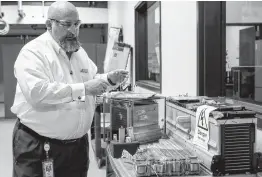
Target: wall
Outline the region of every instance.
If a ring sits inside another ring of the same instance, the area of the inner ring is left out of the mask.
[[[261,23],[262,21],[262,2],[260,1],[227,1],[226,4],[226,22],[229,23]]]
[[[183,2],[175,1],[176,2],[161,1],[161,21],[162,29],[161,27],[162,43],[162,95],[176,95],[188,93],[190,95],[195,96],[197,93],[197,55],[196,51],[197,27],[197,2]],[[120,1],[110,1],[108,4],[108,22],[109,26],[116,26],[120,27],[123,26],[124,42],[128,43],[134,47],[134,9],[138,1]],[[145,89],[137,88],[136,91],[149,92]]]
[[[261,129],[257,129],[257,133],[256,140],[257,144],[256,142],[256,149],[258,152],[262,152],[262,139],[261,138],[262,134],[262,130]]]
[[[0,72],[0,84],[2,84],[3,80],[3,74],[4,73]],[[4,61],[0,60],[0,71],[4,70],[3,69],[3,62]],[[0,91],[1,93],[1,89]],[[1,103],[1,99],[0,101]]]
[[[134,35],[134,8],[138,1],[109,1],[108,4],[108,28],[113,27],[123,27],[123,34],[124,42],[134,47],[135,42]],[[135,49],[133,49],[134,58],[135,60]],[[129,62],[127,67],[130,68],[130,62]],[[133,66],[135,66],[134,60],[133,62]],[[134,80],[134,75],[133,77],[133,82]],[[133,73],[135,73],[134,71],[133,69]],[[143,90],[139,90],[137,91],[141,91]],[[146,92],[148,92],[147,89]]]
[[[181,1],[170,2],[162,2],[161,5],[162,44],[162,76],[163,80],[162,84],[163,88],[163,94],[168,95],[176,95],[188,93],[188,95],[196,96],[197,92],[197,26],[197,2]]]
[[[97,28],[89,28],[85,29],[80,29],[79,36],[79,38],[80,42],[93,43],[102,43],[101,37],[101,33],[106,36],[105,39],[107,36],[108,35],[104,33],[106,32],[101,32],[101,29]]]
[[[109,28],[112,27],[121,27],[121,24],[123,27],[123,18],[121,17],[126,16],[128,15],[122,13],[126,13],[123,9],[125,5],[126,4],[129,2],[119,1],[111,1],[109,2],[108,3],[108,20]],[[125,9],[128,10],[129,10],[129,8]],[[131,6],[130,7],[131,9]],[[131,23],[132,25],[132,22]]]
[[[41,6],[33,6],[25,5],[24,4],[23,9],[26,15],[23,19],[20,19],[17,12],[18,8],[18,6],[9,5],[7,6],[1,6],[1,10],[5,14],[3,19],[8,23],[11,24],[45,24],[45,21],[47,16],[48,6],[43,7]],[[106,8],[95,8],[81,7],[77,7],[77,9],[79,13],[80,18],[82,21],[82,23],[97,24],[107,24],[108,22],[108,9]]]
[[[1,103],[5,102],[4,101],[4,86],[3,83],[4,85],[3,76],[3,71],[2,73],[3,69],[3,62],[1,58],[0,61],[0,106],[1,108]],[[1,114],[0,116],[1,118]]]

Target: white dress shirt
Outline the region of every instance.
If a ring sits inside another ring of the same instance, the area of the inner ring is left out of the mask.
[[[27,44],[23,47],[18,56],[14,66],[14,73],[17,80],[16,92],[14,102],[11,111],[18,116],[23,124],[30,128],[39,134],[48,137],[62,140],[79,138],[88,132],[92,122],[95,108],[95,97],[89,95],[85,96],[85,88],[83,82],[98,77],[102,78],[106,80],[106,74],[97,75],[97,68],[82,47],[76,52],[73,53],[70,60],[64,51],[52,37],[49,32],[45,32],[45,33]]]

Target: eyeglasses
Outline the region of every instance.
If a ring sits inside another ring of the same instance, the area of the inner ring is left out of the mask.
[[[72,22],[64,20],[49,19],[53,21],[54,21],[64,28],[67,29],[71,28],[73,25],[77,30],[79,28],[81,24],[81,20],[77,20],[76,22]]]

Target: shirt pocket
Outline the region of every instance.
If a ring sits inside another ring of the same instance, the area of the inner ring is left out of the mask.
[[[61,82],[66,83],[65,80],[64,72],[62,68],[61,63],[57,62],[60,60],[55,60],[52,58],[56,57],[58,57],[53,54],[53,56],[51,53],[47,53],[45,54],[46,60],[47,62],[48,60],[48,64],[47,68],[49,75],[51,83],[52,82],[56,81],[57,82]]]

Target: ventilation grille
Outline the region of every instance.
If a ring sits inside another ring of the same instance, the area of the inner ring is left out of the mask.
[[[222,128],[222,157],[224,160],[224,173],[227,174],[235,174],[240,173],[251,172],[253,171],[252,164],[253,153],[254,133],[255,133],[254,124],[236,124],[232,125],[223,125]]]

